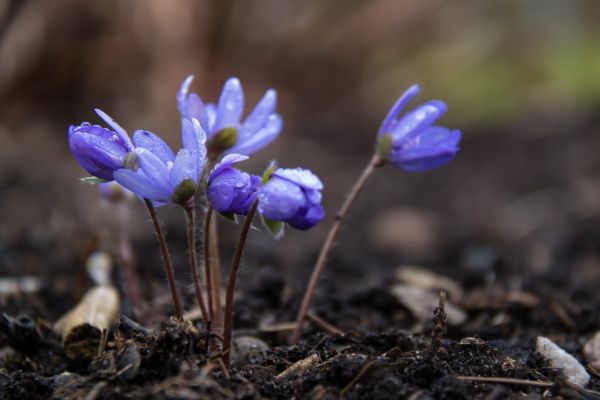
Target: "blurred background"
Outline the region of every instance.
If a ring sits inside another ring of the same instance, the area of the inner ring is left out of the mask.
[[[523,1],[376,0],[372,1],[327,0],[295,2],[274,0],[246,1],[139,0],[83,2],[75,0],[0,0],[0,275],[33,274],[51,277],[59,268],[72,272],[86,248],[110,246],[111,209],[100,206],[97,188],[80,184],[77,178],[86,175],[71,156],[67,143],[67,126],[85,121],[100,123],[92,108],[101,107],[129,131],[146,128],[164,137],[175,148],[181,141],[175,94],[186,75],[195,74],[193,89],[208,101],[215,101],[226,78],[238,75],[245,88],[247,112],[269,87],[277,90],[285,126],[279,139],[244,165],[252,173],[261,173],[269,160],[277,158],[282,166],[310,168],[322,178],[327,219],[311,232],[291,232],[278,243],[263,233],[252,233],[246,259],[300,272],[302,286],[339,204],[370,157],[378,125],[398,96],[413,82],[422,85],[421,102],[435,97],[447,101],[449,110],[440,123],[463,131],[462,153],[447,167],[421,174],[410,174],[388,167],[376,173],[343,229],[336,254],[340,267],[368,280],[370,266],[417,262],[450,271],[456,265],[482,269],[501,261],[511,269],[540,273],[553,266],[564,272],[556,277],[557,283],[575,266],[563,263],[562,255],[578,245],[598,248],[600,205],[600,3],[596,1],[541,0]],[[136,250],[149,249],[148,256],[158,265],[150,224],[141,205],[135,205],[131,226]],[[183,218],[179,210],[161,208],[170,236],[184,258]],[[597,279],[600,257],[596,250],[570,262],[592,266],[573,279]],[[223,221],[223,258],[229,259],[237,227]],[[179,265],[185,275],[184,260]]]

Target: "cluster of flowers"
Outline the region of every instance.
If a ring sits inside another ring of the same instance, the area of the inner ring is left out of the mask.
[[[191,75],[183,83],[177,95],[177,102],[181,117],[182,148],[175,154],[160,137],[146,130],[136,130],[131,139],[123,128],[101,110],[95,110],[110,128],[84,123],[69,128],[69,144],[75,158],[85,170],[95,177],[108,181],[114,180],[141,198],[150,200],[155,207],[171,204],[189,205],[199,188],[208,159],[215,165],[206,180],[208,201],[215,210],[226,216],[247,214],[252,203],[258,199],[258,211],[266,220],[284,222],[297,229],[309,229],[323,219],[324,213],[321,203],[321,192],[323,185],[317,176],[307,169],[270,168],[263,177],[252,175],[234,168],[234,164],[243,161],[273,141],[281,132],[282,118],[276,112],[277,97],[275,90],[268,90],[246,119],[242,121],[244,94],[238,78],[230,78],[225,84],[217,104],[205,104],[197,94],[188,90],[193,79]],[[225,155],[218,164],[214,164],[220,155]]]
[[[282,129],[282,117],[276,113],[277,96],[275,90],[268,90],[243,122],[244,95],[240,82],[234,77],[226,81],[217,104],[205,104],[197,94],[189,91],[192,80],[191,75],[183,83],[176,97],[181,118],[182,148],[175,154],[161,138],[146,130],[136,130],[131,139],[123,128],[101,110],[95,110],[110,128],[84,123],[69,128],[69,144],[73,154],[82,167],[95,177],[93,181],[115,181],[133,193],[145,202],[154,221],[159,242],[164,239],[153,208],[169,204],[179,204],[188,212],[190,262],[196,290],[196,297],[204,315],[213,315],[211,310],[206,311],[196,273],[195,247],[193,242],[195,198],[201,187],[212,209],[229,218],[239,215],[247,215],[233,262],[227,287],[223,351],[227,361],[231,335],[233,291],[236,273],[248,228],[256,211],[262,216],[264,224],[274,235],[280,236],[285,224],[300,230],[310,229],[324,218],[324,210],[321,204],[323,185],[320,179],[309,170],[300,168],[292,169],[279,168],[273,162],[262,176],[252,175],[233,167],[273,141]],[[432,99],[400,117],[403,108],[419,93],[419,86],[413,85],[394,104],[380,127],[373,156],[338,212],[318,257],[297,318],[293,339],[297,341],[318,280],[345,216],[370,175],[376,168],[389,164],[410,172],[420,172],[446,164],[457,154],[462,132],[433,125],[446,111],[446,103]],[[172,272],[169,279],[174,304],[181,318]],[[168,274],[172,269],[166,247],[163,243],[161,250]],[[211,292],[207,268],[207,287],[209,297]],[[205,171],[207,165],[213,166],[212,171]]]

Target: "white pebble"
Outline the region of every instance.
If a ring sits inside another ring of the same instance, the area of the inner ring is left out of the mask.
[[[582,388],[588,383],[590,376],[580,362],[549,339],[545,337],[539,336],[536,341],[536,351],[549,361],[552,367],[557,369],[561,369],[567,381]]]

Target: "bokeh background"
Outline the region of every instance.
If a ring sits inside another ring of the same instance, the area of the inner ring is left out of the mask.
[[[512,268],[542,273],[551,265],[567,272],[574,266],[562,264],[556,249],[576,231],[589,246],[597,246],[600,211],[600,3],[596,1],[543,0],[515,1],[376,0],[372,1],[327,0],[294,2],[274,0],[251,1],[133,0],[80,1],[76,0],[1,0],[0,5],[0,275],[33,274],[51,277],[57,268],[76,270],[81,255],[91,246],[110,247],[111,210],[100,205],[97,189],[78,182],[85,174],[74,161],[67,146],[67,126],[84,121],[100,123],[92,108],[100,107],[131,132],[143,127],[163,136],[174,148],[179,145],[179,122],[174,95],[185,76],[195,74],[193,91],[214,102],[226,77],[234,75],[242,79],[249,109],[269,87],[277,89],[285,127],[279,139],[244,165],[248,170],[258,174],[272,158],[284,166],[306,166],[321,176],[325,184],[324,203],[328,216],[321,226],[308,233],[289,232],[285,239],[276,243],[264,233],[252,233],[246,259],[274,265],[283,270],[302,270],[305,278],[337,208],[370,156],[379,123],[398,96],[413,82],[422,85],[421,101],[439,97],[450,105],[442,124],[464,131],[461,154],[447,167],[421,174],[410,174],[388,167],[378,171],[354,209],[342,233],[335,257],[352,265],[361,285],[368,281],[370,264],[395,265],[408,262],[451,268],[453,263],[472,264],[474,269],[502,260]],[[158,265],[158,252],[153,253],[152,232],[142,206],[135,206],[131,224],[136,249],[148,249]],[[162,209],[176,251],[183,240],[183,217],[177,209]],[[224,259],[228,258],[237,229],[233,225],[222,222]],[[596,251],[574,262],[589,265],[596,275],[600,264]],[[569,279],[590,280],[590,275],[580,274]]]

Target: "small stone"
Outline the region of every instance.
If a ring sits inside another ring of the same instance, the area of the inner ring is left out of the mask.
[[[232,364],[238,368],[248,364],[255,364],[261,361],[261,359],[265,356],[269,346],[263,341],[257,338],[249,336],[242,336],[234,339],[232,348],[231,359]]]
[[[553,368],[560,369],[568,382],[583,388],[588,383],[590,376],[585,369],[577,359],[565,351],[549,339],[538,335],[536,342],[536,351],[541,354],[544,358],[548,360]]]

